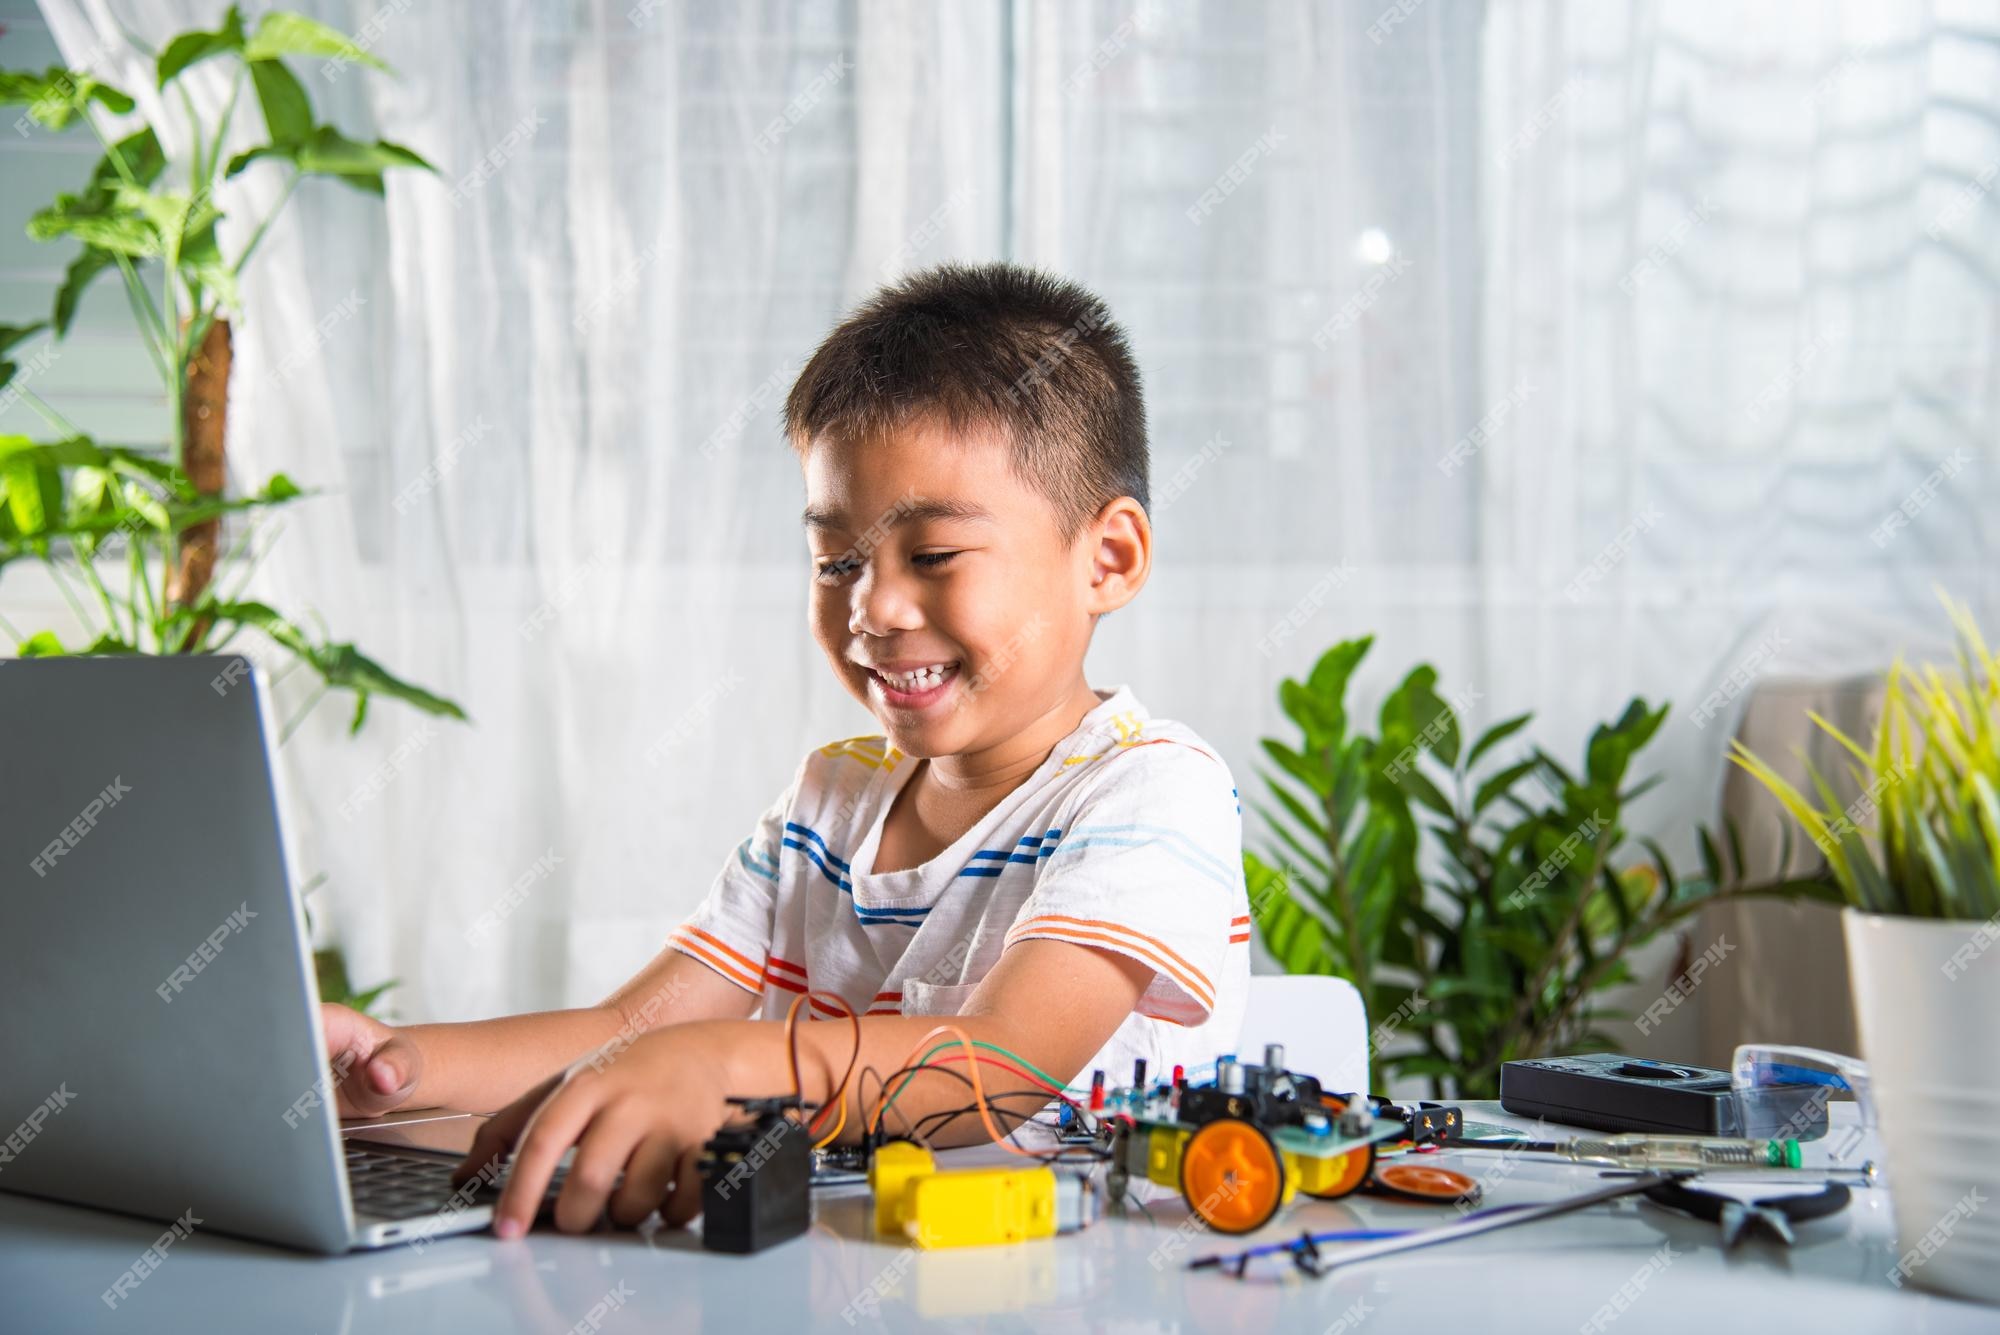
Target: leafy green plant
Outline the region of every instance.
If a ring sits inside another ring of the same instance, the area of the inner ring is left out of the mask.
[[[337,945],[314,949],[313,960],[318,996],[321,1001],[346,1005],[364,1014],[373,1014],[375,1007],[389,991],[399,985],[400,980],[392,979],[369,988],[357,990],[352,984],[343,951]],[[310,905],[310,895],[325,879],[323,872],[300,889],[299,895],[307,926],[308,937],[315,935],[314,918]]]
[[[1627,835],[1625,810],[1660,780],[1627,781],[1632,762],[1667,716],[1635,699],[1616,721],[1596,728],[1575,773],[1540,749],[1504,758],[1501,751],[1532,722],[1526,714],[1503,720],[1466,745],[1455,709],[1438,694],[1435,669],[1420,664],[1384,700],[1372,735],[1347,715],[1347,689],[1373,638],[1339,643],[1322,656],[1304,681],[1285,679],[1280,704],[1301,735],[1261,743],[1275,769],[1263,775],[1274,806],[1257,804],[1269,837],[1266,851],[1244,853],[1253,917],[1268,952],[1291,973],[1336,973],[1355,982],[1376,1025],[1376,1041],[1405,1040],[1374,1060],[1387,1075],[1428,1077],[1437,1096],[1493,1097],[1502,1062],[1549,1053],[1622,1046],[1595,1027],[1615,1015],[1599,1001],[1603,990],[1632,980],[1627,955],[1713,901],[1762,895],[1832,898],[1833,887],[1817,879],[1744,884],[1740,841],[1730,832],[1727,852],[1702,831],[1702,876],[1680,878],[1656,842]]]
[[[307,493],[281,473],[246,494],[227,496],[225,451],[232,313],[245,270],[296,187],[308,177],[328,177],[380,197],[388,169],[431,170],[422,157],[393,143],[351,141],[332,125],[315,121],[310,99],[285,57],[311,57],[386,68],[340,32],[293,13],[266,12],[252,31],[232,5],[217,30],[182,32],[151,57],[165,124],[147,123],[130,94],[89,75],[64,69],[0,72],[0,105],[26,105],[27,117],[58,133],[82,125],[99,138],[104,154],[78,192],[60,194],[27,224],[34,240],[82,243],[58,288],[48,320],[0,326],[0,392],[33,408],[55,434],[51,440],[0,434],[0,568],[25,557],[44,563],[87,635],[68,646],[52,631],[25,632],[0,619],[20,654],[216,652],[245,630],[259,633],[322,680],[308,710],[328,689],[352,692],[357,731],[375,694],[396,698],[432,714],[464,718],[459,705],[394,675],[350,644],[330,642],[270,607],[241,596],[253,569],[254,516],[298,502]],[[137,330],[168,395],[172,438],[165,450],[95,441],[34,391],[22,351],[35,340],[67,337],[83,294],[98,277],[115,273],[123,284]],[[276,162],[285,173],[278,199],[232,254],[223,241],[216,188],[260,162]],[[190,67],[223,59],[235,65],[227,101],[212,122],[201,117],[182,80]],[[225,146],[246,84],[260,108],[267,141],[225,157]],[[222,550],[224,520],[244,521],[229,551]],[[237,575],[225,591],[216,575],[233,564]],[[120,119],[116,137],[100,121]]]
[[[1824,855],[1849,905],[1867,912],[1935,919],[1984,920],[2000,915],[2000,703],[2000,661],[1988,648],[1969,609],[1942,597],[1958,642],[1955,665],[1911,669],[1899,659],[1888,673],[1883,708],[1868,748],[1814,712],[1810,718],[1852,757],[1845,768],[1858,797],[1843,803],[1826,775],[1803,757],[1815,797],[1810,798],[1738,741],[1732,758],[1773,792]]]

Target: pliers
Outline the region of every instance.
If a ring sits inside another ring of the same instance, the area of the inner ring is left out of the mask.
[[[1676,1181],[1659,1184],[1646,1190],[1646,1198],[1661,1206],[1719,1225],[1723,1249],[1732,1250],[1743,1238],[1760,1233],[1789,1247],[1796,1240],[1792,1224],[1834,1215],[1848,1206],[1851,1194],[1847,1186],[1828,1182],[1819,1193],[1781,1195],[1750,1201],[1707,1191]]]

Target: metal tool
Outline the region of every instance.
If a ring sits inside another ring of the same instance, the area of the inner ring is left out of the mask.
[[[1318,1277],[1334,1269],[1584,1209],[1592,1205],[1640,1193],[1675,1180],[1671,1175],[1643,1175],[1572,1197],[1530,1205],[1502,1207],[1477,1213],[1458,1222],[1352,1246],[1330,1256],[1319,1252],[1319,1242],[1340,1240],[1338,1235],[1303,1234],[1296,1242],[1253,1248],[1234,1255],[1219,1254],[1192,1260],[1188,1268],[1228,1268],[1240,1279],[1249,1260],[1257,1256],[1288,1250],[1301,1270]]]
[[[1673,1180],[1646,1189],[1647,1199],[1666,1208],[1719,1225],[1723,1249],[1732,1249],[1746,1237],[1762,1234],[1789,1247],[1796,1240],[1792,1224],[1835,1214],[1846,1208],[1852,1196],[1847,1186],[1829,1182],[1820,1192],[1809,1194],[1788,1194],[1747,1201],[1728,1195],[1703,1190]]]

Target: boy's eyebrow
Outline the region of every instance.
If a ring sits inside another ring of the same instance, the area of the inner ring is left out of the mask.
[[[905,498],[883,514],[874,522],[886,528],[908,520],[919,521],[938,520],[991,521],[994,517],[988,510],[972,502],[948,498]],[[809,505],[802,513],[802,524],[809,529],[847,531],[849,525],[845,514],[838,510]]]

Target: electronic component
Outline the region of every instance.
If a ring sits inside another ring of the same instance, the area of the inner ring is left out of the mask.
[[[1135,1071],[1135,1086],[1103,1096],[1103,1117],[1113,1130],[1107,1196],[1116,1203],[1135,1178],[1178,1189],[1195,1215],[1219,1231],[1238,1233],[1258,1229],[1299,1192],[1326,1200],[1347,1196],[1367,1182],[1374,1163],[1374,1143],[1407,1134],[1402,1122],[1371,1115],[1365,1098],[1326,1093],[1314,1077],[1286,1069],[1282,1046],[1267,1045],[1262,1063],[1239,1061],[1233,1054],[1219,1057],[1213,1084],[1189,1084],[1178,1067],[1172,1083],[1145,1088],[1142,1069]]]
[[[1695,1066],[1668,1064],[1611,1053],[1510,1061],[1501,1067],[1500,1103],[1507,1112],[1598,1130],[1686,1133],[1725,1137],[1740,1134],[1738,1107],[1728,1072]],[[1824,1093],[1804,1085],[1766,1091],[1779,1122],[1795,1116],[1791,1135],[1807,1141],[1825,1135],[1827,1123]]]
[[[1463,1125],[1463,1112],[1458,1106],[1432,1102],[1419,1102],[1408,1105],[1400,1105],[1377,1099],[1372,1109],[1377,1116],[1395,1118],[1404,1124],[1407,1139],[1416,1145],[1446,1142],[1461,1137]]]
[[[870,1172],[877,1233],[904,1238],[921,1250],[1010,1243],[1079,1230],[1094,1218],[1094,1201],[1086,1176],[1045,1166],[972,1168],[938,1172],[931,1151],[909,1142],[891,1142],[876,1150]]]
[[[700,1166],[703,1207],[702,1243],[706,1250],[743,1254],[760,1251],[804,1233],[810,1225],[811,1137],[801,1119],[787,1114],[802,1107],[797,1096],[728,1099],[741,1108],[749,1120],[724,1126],[705,1144]]]

